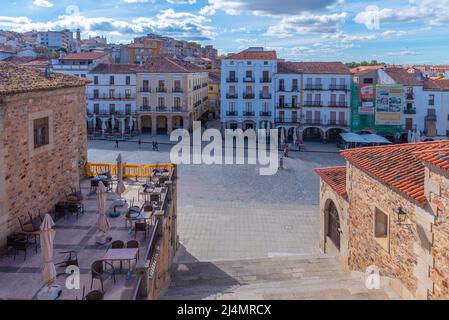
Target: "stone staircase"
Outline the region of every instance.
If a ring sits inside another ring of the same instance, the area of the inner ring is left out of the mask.
[[[172,282],[168,290],[162,299],[169,300],[183,299],[192,300],[210,299],[225,300],[238,300],[249,299],[253,300],[300,299],[397,299],[398,297],[391,289],[387,288],[376,290],[368,290],[365,286],[363,277],[348,274],[344,272],[335,258],[322,255],[308,257],[298,256],[229,261],[180,263],[175,265]]]

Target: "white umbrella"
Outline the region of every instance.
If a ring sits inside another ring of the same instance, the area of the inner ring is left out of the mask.
[[[407,141],[408,142],[412,142],[412,137],[413,139],[412,134],[411,130],[408,130]]]
[[[51,284],[56,278],[56,271],[55,266],[53,262],[53,246],[55,235],[55,230],[52,229],[55,224],[53,220],[49,214],[46,214],[42,223],[40,227],[41,232],[40,235],[41,248],[43,264],[41,275],[42,280],[44,284]]]
[[[94,112],[93,117],[93,128],[95,131],[96,127],[96,115]]]
[[[130,131],[132,131],[133,127],[133,120],[132,116],[129,116],[129,122],[128,123]]]
[[[124,136],[125,132],[125,118],[122,118],[121,121],[121,133],[122,137]]]
[[[99,216],[97,229],[102,232],[105,233],[109,230],[110,226],[109,222],[106,216],[106,207],[107,189],[104,184],[100,180],[97,190],[98,212]]]
[[[115,125],[115,118],[113,113],[111,116],[111,124],[112,132],[114,131]]]
[[[281,145],[284,145],[285,139],[284,127],[283,129],[281,126]]]
[[[117,162],[117,175],[118,181],[116,191],[117,194],[121,197],[121,196],[124,192],[126,189],[126,188],[123,181],[123,175],[122,158],[121,154],[119,154],[116,160]]]
[[[293,145],[296,145],[297,136],[296,127],[293,132]]]
[[[421,134],[420,130],[417,130],[416,133],[416,137],[415,135],[416,142],[420,142],[421,140]]]

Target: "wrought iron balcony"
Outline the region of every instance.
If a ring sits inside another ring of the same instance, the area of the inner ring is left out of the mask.
[[[156,88],[156,92],[166,93],[165,92],[167,91],[166,88],[165,88],[159,87],[161,88]]]
[[[345,85],[332,85],[332,83],[329,87],[329,90],[334,91],[348,91],[349,89],[349,87]]]
[[[260,78],[260,83],[271,83],[272,79],[271,81],[271,78]]]
[[[333,126],[346,127],[348,126],[348,122],[345,120],[330,120],[325,124],[328,126]]]
[[[307,85],[305,86],[305,90],[323,90],[323,85],[319,84],[319,85],[317,84],[315,85]]]
[[[271,99],[272,97],[273,96],[269,93],[265,93],[261,92],[259,97],[261,98],[259,99]]]
[[[238,112],[236,111],[227,111],[226,114],[228,116],[238,116]]]
[[[243,80],[243,82],[248,83],[253,83],[255,82],[255,78],[253,77],[244,77]]]
[[[168,110],[166,106],[157,106],[156,109],[157,112],[166,112]]]
[[[255,114],[255,112],[253,111],[244,111],[243,114],[243,116],[248,116],[246,117],[250,116],[254,116]]]
[[[328,107],[333,108],[347,108],[348,106],[347,102],[342,102],[332,101],[328,103]]]
[[[185,91],[181,88],[172,88],[172,92],[175,93],[182,93]]]
[[[403,111],[404,114],[416,114],[416,108],[404,108]]]
[[[147,87],[141,87],[139,90],[139,92],[144,93],[149,93],[151,92],[151,88]]]
[[[320,101],[305,101],[304,103],[304,107],[322,107],[323,105],[324,104]]]
[[[270,117],[272,116],[272,112],[266,111],[262,111],[258,114],[262,117]]]
[[[253,99],[255,98],[255,94],[253,93],[244,93],[243,96],[244,99]]]
[[[139,111],[144,112],[151,112],[152,110],[153,109],[149,106],[140,106],[139,109]]]
[[[237,83],[238,81],[238,79],[236,78],[227,78],[226,81],[228,83]]]
[[[227,95],[226,93],[226,98],[229,99],[238,99],[238,94],[236,93],[228,93]]]

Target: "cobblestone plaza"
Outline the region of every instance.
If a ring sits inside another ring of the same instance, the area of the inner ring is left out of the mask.
[[[313,168],[340,165],[344,163],[335,146],[309,142],[307,152],[291,152],[285,163],[285,169],[272,176],[259,176],[259,167],[255,165],[180,165],[179,170],[178,205],[178,231],[182,247],[178,255],[178,262],[208,261],[261,258],[290,255],[310,255],[319,253],[318,237],[319,233],[319,178],[313,173]],[[151,143],[142,143],[140,150],[136,142],[120,142],[118,150],[112,141],[89,141],[89,162],[114,162],[120,152],[125,162],[131,164],[137,164],[169,162],[171,145],[159,144],[159,152],[152,151]]]

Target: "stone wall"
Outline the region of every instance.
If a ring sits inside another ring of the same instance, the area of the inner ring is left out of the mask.
[[[415,212],[415,204],[401,194],[375,179],[351,164],[348,164],[347,190],[350,204],[348,209],[349,217],[349,267],[353,270],[365,272],[366,268],[372,265],[378,266],[381,276],[399,279],[403,291],[402,296],[414,296],[417,289],[418,280],[414,270],[417,263],[417,256],[415,252],[416,217]],[[374,237],[374,215],[376,207],[389,216],[389,238],[387,247],[382,246]],[[395,209],[400,207],[405,211],[409,220],[405,225],[397,225],[396,220]]]
[[[431,209],[436,217],[435,222],[432,226],[433,235],[431,239],[432,243],[431,251],[431,261],[429,275],[433,286],[430,291],[429,299],[449,299],[449,289],[448,285],[449,281],[449,196],[449,173],[438,168],[429,166],[425,171],[425,187],[426,195],[429,201]]]
[[[29,213],[35,215],[40,211],[44,213],[52,209],[57,202],[74,186],[78,189],[80,177],[83,173],[83,168],[87,158],[87,150],[85,108],[85,87],[80,87],[28,93],[2,97],[0,101],[0,184],[0,204],[0,248],[4,248],[6,236],[20,229],[17,217],[27,219]],[[31,126],[33,117],[42,115],[51,117],[50,129],[52,137],[48,146],[34,149]]]

